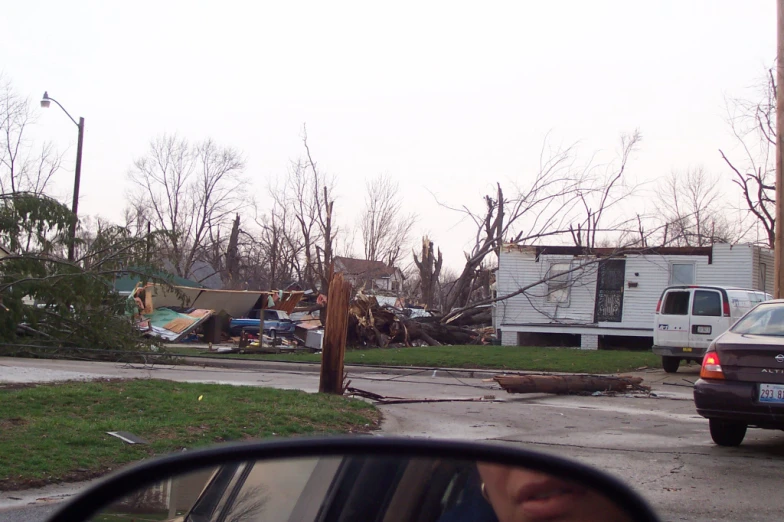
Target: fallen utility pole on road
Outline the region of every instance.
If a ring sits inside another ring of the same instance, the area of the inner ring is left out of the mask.
[[[633,390],[643,390],[647,392],[650,388],[641,384],[643,379],[639,377],[622,377],[587,375],[501,375],[493,378],[501,387],[509,393],[535,393],[566,394],[584,392],[601,392],[605,391],[622,392]]]

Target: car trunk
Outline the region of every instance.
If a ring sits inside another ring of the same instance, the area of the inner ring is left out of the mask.
[[[784,338],[776,336],[753,335],[747,334],[742,335],[730,333],[724,335],[716,344],[716,348],[724,374],[726,379],[748,382],[760,382],[776,384],[784,384]],[[781,362],[777,361],[776,357],[781,354]]]

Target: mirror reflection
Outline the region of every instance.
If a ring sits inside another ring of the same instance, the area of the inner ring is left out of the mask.
[[[235,522],[299,521],[316,522],[396,522],[400,521],[437,522],[478,521],[482,522],[563,521],[625,521],[632,520],[610,499],[587,486],[531,470],[492,463],[456,460],[367,456],[352,455],[233,463],[160,481],[153,486],[126,496],[93,518],[94,521],[128,522],[132,521]]]

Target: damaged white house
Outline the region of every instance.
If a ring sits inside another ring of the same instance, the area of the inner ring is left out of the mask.
[[[665,287],[676,284],[704,284],[740,287],[773,293],[774,259],[772,250],[752,245],[717,244],[709,247],[667,247],[620,251],[612,248],[589,249],[566,246],[527,246],[507,244],[501,249],[496,285],[497,296],[501,297],[531,286],[527,291],[495,304],[494,323],[504,346],[567,346],[595,349],[602,347],[651,346],[654,315],[657,303]]]

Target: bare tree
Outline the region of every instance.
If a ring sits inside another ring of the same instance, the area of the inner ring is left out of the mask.
[[[304,284],[311,289],[323,292],[327,292],[332,271],[332,262],[336,248],[338,228],[334,220],[334,179],[322,171],[314,159],[308,142],[307,129],[303,127],[303,144],[305,151],[304,157],[293,162],[283,187],[272,191],[273,198],[280,207],[288,209],[297,226],[297,238],[289,235],[287,239],[291,248],[301,253],[301,278]]]
[[[447,310],[450,296],[454,287],[460,276],[458,272],[452,268],[446,267],[441,270],[437,280],[434,298],[434,307],[441,311]]]
[[[775,71],[771,67],[756,87],[752,99],[734,98],[727,98],[727,120],[739,150],[735,155],[728,155],[720,148],[719,152],[733,174],[733,181],[741,190],[745,204],[745,209],[757,225],[762,227],[764,238],[763,243],[773,249],[775,237],[775,164],[776,134],[776,90]]]
[[[62,155],[56,151],[51,143],[47,142],[39,146],[35,146],[29,137],[29,129],[35,122],[35,116],[28,99],[21,97],[15,90],[10,79],[0,72],[0,193],[7,194],[23,193],[44,194],[52,177],[61,167]]]
[[[443,257],[440,248],[435,254],[433,242],[426,236],[422,238],[421,260],[417,256],[415,251],[413,254],[414,262],[418,270],[422,301],[427,308],[434,307],[435,297],[443,262]]]
[[[327,293],[334,269],[333,263],[334,251],[338,229],[333,220],[334,216],[334,180],[321,171],[313,159],[308,143],[306,129],[303,125],[303,144],[306,152],[307,162],[312,174],[312,201],[315,208],[316,220],[320,234],[320,243],[316,244],[316,272],[319,276],[321,292]]]
[[[580,178],[580,186],[577,194],[583,213],[582,219],[575,224],[570,224],[569,229],[575,245],[593,248],[597,247],[597,232],[605,230],[616,230],[623,227],[625,220],[606,226],[603,222],[607,212],[630,196],[635,190],[635,185],[626,183],[624,177],[630,157],[642,139],[641,134],[636,130],[631,134],[625,134],[620,137],[620,150],[617,160],[607,165],[595,167],[589,162]]]
[[[258,230],[253,233],[244,232],[244,253],[246,277],[248,281],[252,280],[268,288],[279,288],[294,280],[303,281],[303,271],[301,259],[303,251],[303,244],[297,225],[292,217],[292,212],[289,208],[285,185],[270,185],[268,189],[274,203],[266,213],[260,213],[256,206],[254,220]]]
[[[474,290],[489,280],[483,267],[486,257],[493,252],[498,257],[504,241],[521,244],[531,244],[545,239],[571,234],[574,242],[596,245],[598,231],[617,230],[617,224],[601,225],[606,211],[620,202],[629,194],[629,188],[621,181],[630,157],[641,138],[639,132],[621,137],[621,149],[618,161],[599,169],[590,162],[580,168],[576,166],[575,146],[551,149],[546,138],[540,153],[539,169],[530,185],[516,187],[511,197],[506,197],[500,183],[496,184],[495,194],[485,196],[483,212],[473,211],[467,207],[453,208],[469,217],[477,227],[471,251],[466,252],[466,262],[446,301],[445,311],[466,306]],[[577,221],[582,213],[583,221]]]
[[[580,185],[573,172],[573,147],[561,148],[549,153],[546,140],[540,155],[540,168],[530,185],[516,188],[514,196],[510,198],[505,197],[500,183],[496,184],[495,194],[484,196],[484,207],[482,211],[475,211],[466,206],[458,207],[446,207],[464,214],[475,224],[476,232],[471,249],[465,253],[466,261],[459,277],[452,287],[444,308],[449,309],[466,305],[470,296],[470,289],[486,256],[492,253],[498,255],[504,240],[525,243],[548,235],[566,232],[567,213],[574,205]]]
[[[726,217],[726,208],[718,184],[718,179],[704,171],[702,166],[682,172],[673,171],[660,185],[656,198],[656,207],[661,220],[666,226],[666,233],[662,243],[676,246],[706,246],[719,242],[732,243],[738,237]]]
[[[230,147],[221,147],[209,139],[193,145],[175,134],[162,136],[152,141],[148,152],[135,160],[134,166],[129,172],[129,178],[135,186],[129,197],[135,214],[144,216],[156,230],[164,232],[166,238],[163,253],[180,277],[191,277],[195,261],[209,259],[209,244],[220,243],[220,230],[230,228],[233,216],[244,207],[242,174],[244,161],[240,152]]]
[[[411,214],[403,215],[401,207],[401,199],[399,191],[399,184],[386,175],[381,175],[366,183],[365,207],[360,218],[359,226],[361,231],[365,259],[373,261],[382,261],[393,267],[400,255],[408,246],[412,229],[417,217]]]

